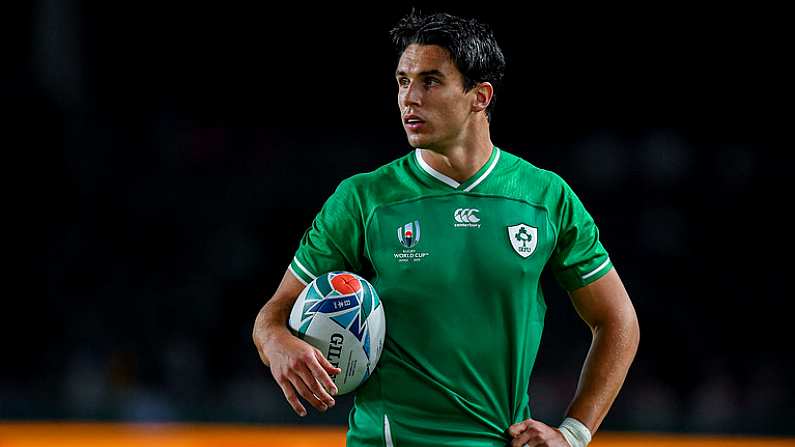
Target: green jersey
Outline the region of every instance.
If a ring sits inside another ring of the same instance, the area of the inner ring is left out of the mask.
[[[546,307],[539,282],[542,270],[548,265],[557,281],[567,290],[577,289],[604,276],[612,267],[593,220],[569,186],[556,174],[536,167],[521,158],[495,147],[484,167],[462,184],[431,168],[416,150],[374,171],[356,175],[341,182],[304,235],[289,269],[305,284],[325,272],[343,270],[355,272],[372,282],[383,302],[386,318],[386,339],[378,366],[356,393],[349,419],[348,446],[505,446],[508,426],[530,417],[527,389],[540,341]]]

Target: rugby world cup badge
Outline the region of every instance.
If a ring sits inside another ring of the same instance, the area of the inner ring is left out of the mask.
[[[403,246],[408,249],[414,248],[419,243],[421,234],[419,221],[415,220],[414,222],[410,222],[402,226],[398,227],[397,232],[398,239]]]
[[[520,255],[521,257],[526,258],[533,254],[537,246],[537,237],[538,229],[525,224],[519,224],[507,227],[509,239],[512,246],[516,253]]]
[[[403,249],[393,254],[398,263],[411,263],[420,262],[431,253],[418,251],[415,248],[420,241],[421,235],[419,220],[415,220],[397,228],[397,238]]]

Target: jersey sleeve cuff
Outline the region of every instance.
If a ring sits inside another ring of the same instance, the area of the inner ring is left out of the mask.
[[[561,283],[568,292],[585,286],[594,282],[607,274],[613,266],[610,258],[606,256],[603,258],[599,258],[597,262],[590,263],[584,267],[578,268],[573,268],[563,274],[561,279]]]
[[[310,270],[295,256],[289,266],[289,269],[294,276],[301,282],[305,285],[317,278],[317,275]]]

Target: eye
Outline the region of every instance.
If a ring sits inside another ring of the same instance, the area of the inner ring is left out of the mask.
[[[439,80],[435,78],[429,77],[430,78],[425,78],[425,85],[428,86],[432,86],[440,84],[440,82]]]
[[[402,77],[398,78],[398,80],[399,86],[406,86],[410,83],[409,82],[408,78]]]

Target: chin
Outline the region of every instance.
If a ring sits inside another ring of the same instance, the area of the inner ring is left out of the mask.
[[[422,148],[428,145],[430,141],[428,138],[421,135],[414,134],[412,135],[407,135],[408,142],[411,147],[415,148]]]

